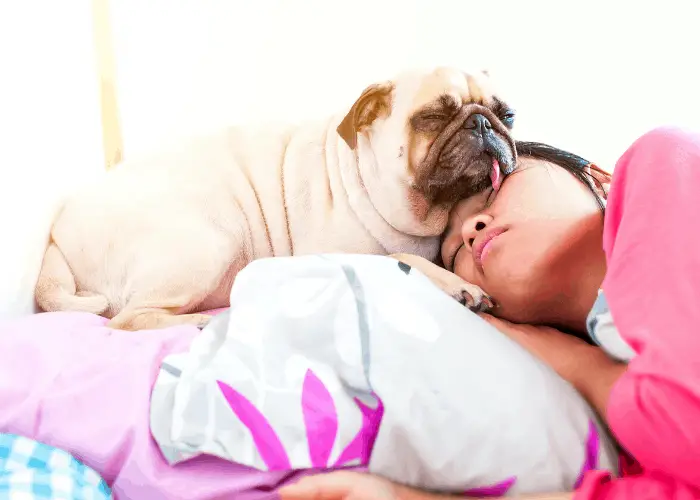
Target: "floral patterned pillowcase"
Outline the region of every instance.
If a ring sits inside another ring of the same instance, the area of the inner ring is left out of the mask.
[[[259,260],[239,274],[231,295],[231,310],[215,318],[185,353],[165,358],[151,397],[151,431],[168,462],[178,463],[200,454],[210,454],[261,471],[324,469],[356,466],[415,487],[484,497],[573,489],[587,469],[616,467],[615,449],[589,407],[571,387],[509,339],[436,288],[425,276],[387,257],[353,255],[330,255]]]

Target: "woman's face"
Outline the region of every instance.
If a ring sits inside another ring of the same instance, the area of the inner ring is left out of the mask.
[[[605,272],[605,262],[602,246],[603,217],[592,192],[571,174],[559,166],[538,160],[523,157],[516,172],[507,177],[497,194],[486,194],[463,201],[453,210],[441,250],[444,266],[469,282],[478,285],[494,298],[497,306],[492,313],[515,322],[552,324],[577,328],[583,326],[586,314],[592,305]]]

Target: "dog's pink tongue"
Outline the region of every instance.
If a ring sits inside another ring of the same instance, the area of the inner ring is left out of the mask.
[[[494,158],[493,160],[492,169],[490,175],[492,185],[494,192],[498,191],[501,185],[502,180],[501,177],[501,171],[500,166],[498,160]]]

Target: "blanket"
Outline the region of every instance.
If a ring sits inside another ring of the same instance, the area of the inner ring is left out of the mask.
[[[295,479],[304,473],[283,471],[269,472],[255,470],[211,456],[202,456],[175,467],[169,465],[153,439],[149,427],[150,395],[163,358],[170,354],[186,351],[192,340],[201,332],[194,326],[184,326],[151,331],[127,332],[107,328],[105,318],[83,313],[43,313],[0,323],[0,431],[23,436],[66,451],[100,475],[111,489],[115,500],[209,500],[233,498],[240,500],[274,499],[277,487]]]

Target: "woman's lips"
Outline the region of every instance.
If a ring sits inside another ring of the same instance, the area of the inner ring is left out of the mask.
[[[503,233],[506,229],[494,229],[485,234],[481,240],[473,247],[473,257],[475,262],[479,268],[483,269],[483,261],[491,247],[494,240],[496,238]]]
[[[490,248],[493,241],[493,239],[492,239],[488,241],[484,247],[481,254],[481,259],[483,263],[483,260],[486,256]]]

